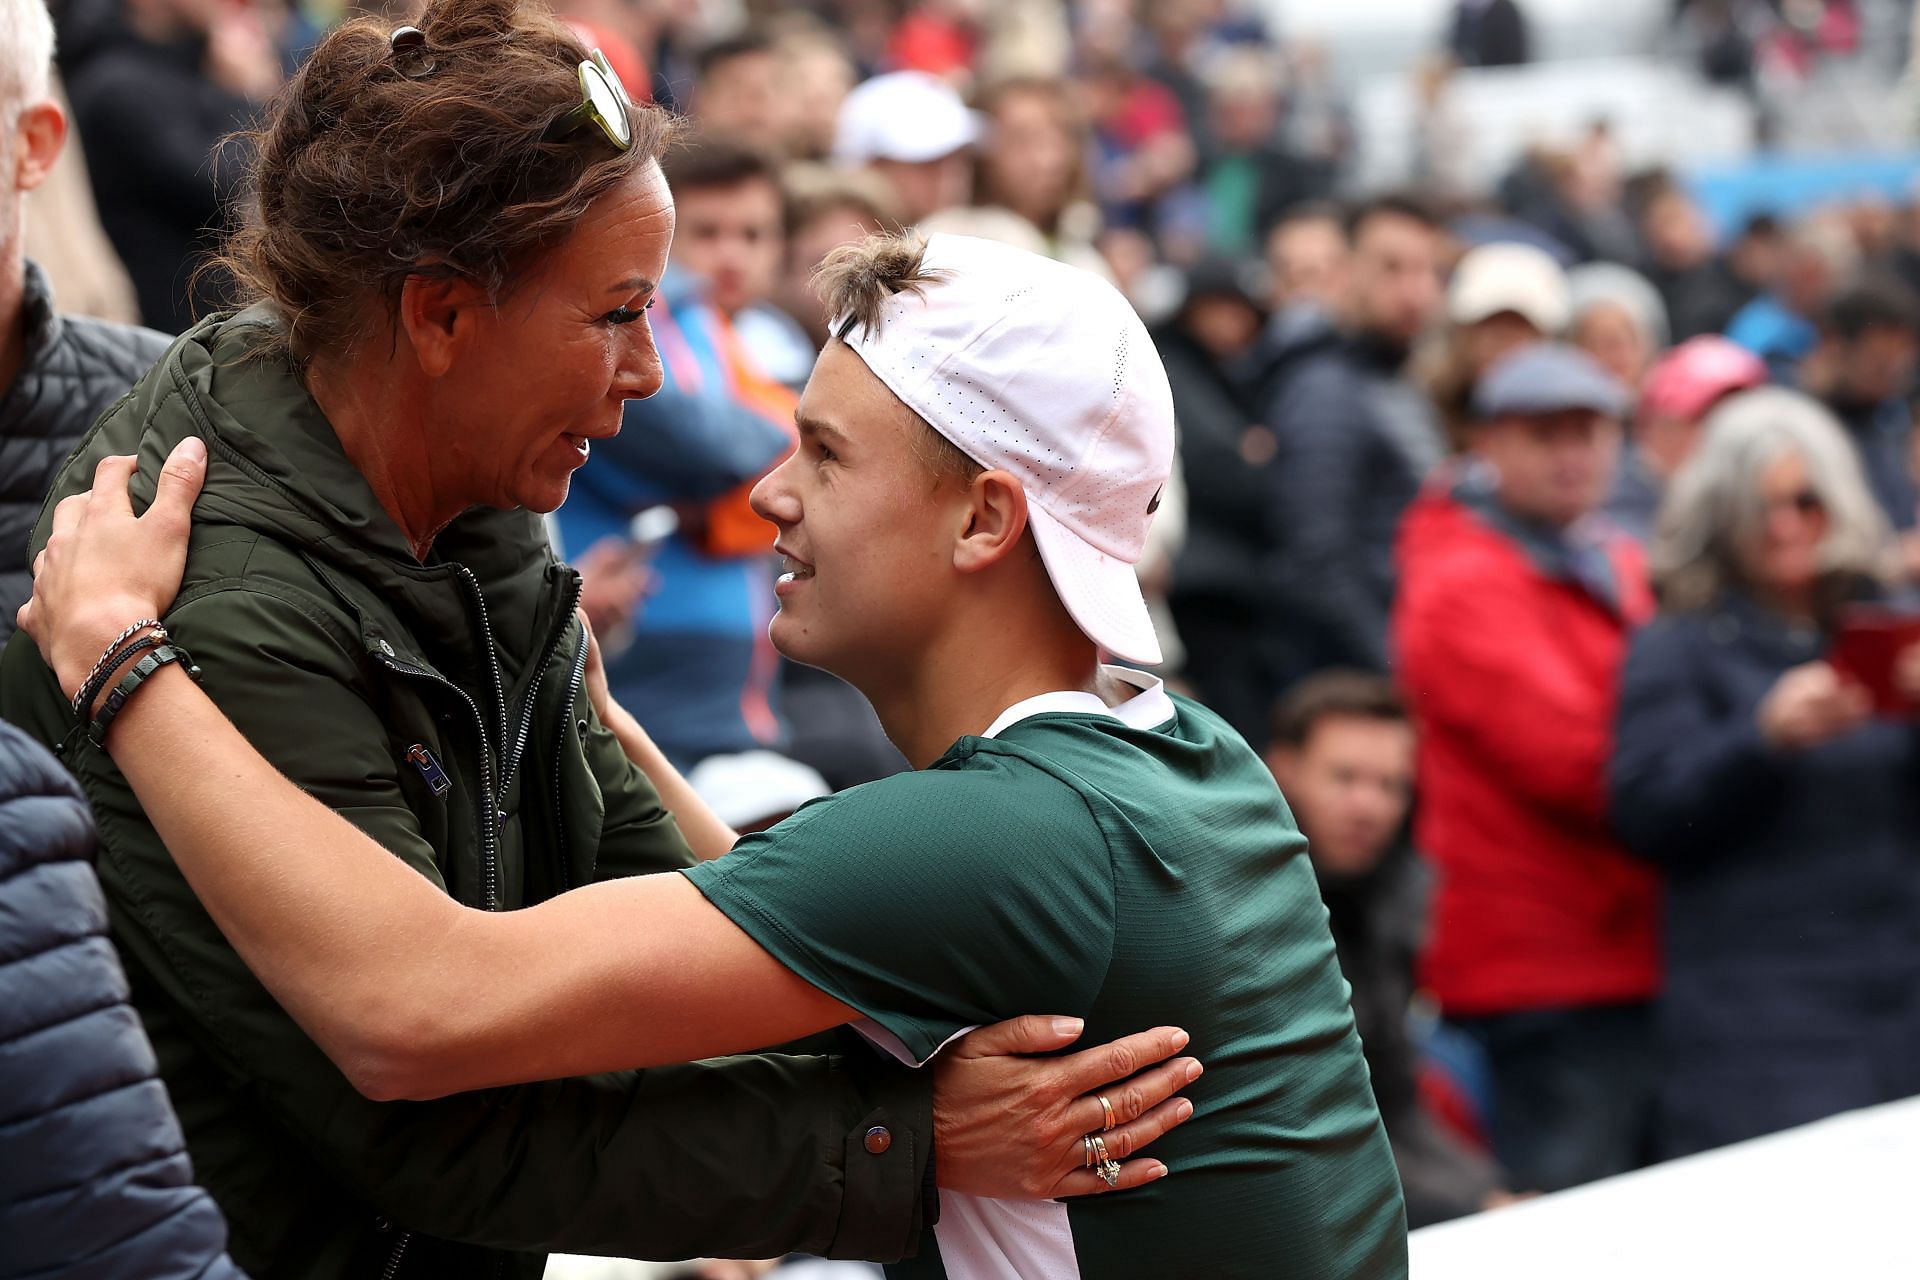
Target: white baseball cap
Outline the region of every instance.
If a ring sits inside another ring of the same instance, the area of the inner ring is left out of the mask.
[[[835,164],[856,168],[877,159],[914,163],[933,161],[976,143],[981,132],[977,119],[951,85],[923,71],[902,71],[875,76],[853,89],[840,105],[832,154]]]
[[[869,331],[838,316],[833,328],[890,390],[935,430],[985,468],[1010,472],[1028,497],[1028,523],[1054,588],[1077,626],[1103,649],[1127,661],[1157,665],[1163,654],[1133,567],[1144,554],[1147,531],[1170,475],[1175,439],[1173,398],[1165,370],[1142,322],[1119,290],[1095,274],[999,242],[936,233],[926,239],[922,268],[941,277],[922,292],[904,291],[887,299],[878,324]]]
[[[1534,245],[1517,242],[1498,242],[1478,246],[1464,255],[1456,267],[1448,295],[1448,317],[1456,324],[1473,324],[1504,312],[1514,312],[1527,320],[1545,337],[1561,334],[1572,317],[1567,275],[1550,254]]]

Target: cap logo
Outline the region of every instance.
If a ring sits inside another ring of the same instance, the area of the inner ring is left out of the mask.
[[[1160,508],[1164,485],[1155,492],[1147,507],[1147,514],[1152,515]]]

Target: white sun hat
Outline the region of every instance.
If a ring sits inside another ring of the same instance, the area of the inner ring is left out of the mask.
[[[1134,570],[1144,551],[1147,531],[1170,476],[1175,440],[1173,399],[1166,373],[1143,324],[1120,291],[1093,273],[997,242],[947,234],[928,236],[922,268],[940,277],[922,291],[896,293],[883,304],[880,322],[870,330],[837,317],[833,328],[908,408],[979,464],[1014,475],[1027,495],[1029,525],[1055,590],[1080,629],[1106,651],[1128,662],[1158,664],[1163,654]]]
[[[836,165],[858,168],[878,159],[914,163],[934,161],[975,143],[981,134],[977,119],[951,85],[923,71],[898,71],[869,78],[849,93],[840,106],[832,152]]]

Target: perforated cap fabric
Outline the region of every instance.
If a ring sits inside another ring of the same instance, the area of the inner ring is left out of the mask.
[[[904,292],[891,297],[872,331],[837,321],[834,328],[903,402],[978,464],[1015,475],[1028,497],[1029,523],[1054,587],[1077,625],[1103,649],[1129,662],[1160,663],[1161,649],[1134,572],[1171,469],[1175,439],[1172,392],[1155,348],[1130,304],[1110,283],[1086,271],[995,242],[939,233],[928,239],[922,265],[941,277],[921,293]]]

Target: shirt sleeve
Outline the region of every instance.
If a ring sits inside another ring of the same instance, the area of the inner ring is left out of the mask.
[[[728,855],[685,872],[710,901],[788,969],[880,1024],[923,1063],[955,1032],[1023,1013],[1086,1015],[1101,987],[1112,955],[1115,902],[1108,839],[1080,793],[1025,759],[979,752],[947,767],[900,775],[814,802],[769,831],[747,836]]]

